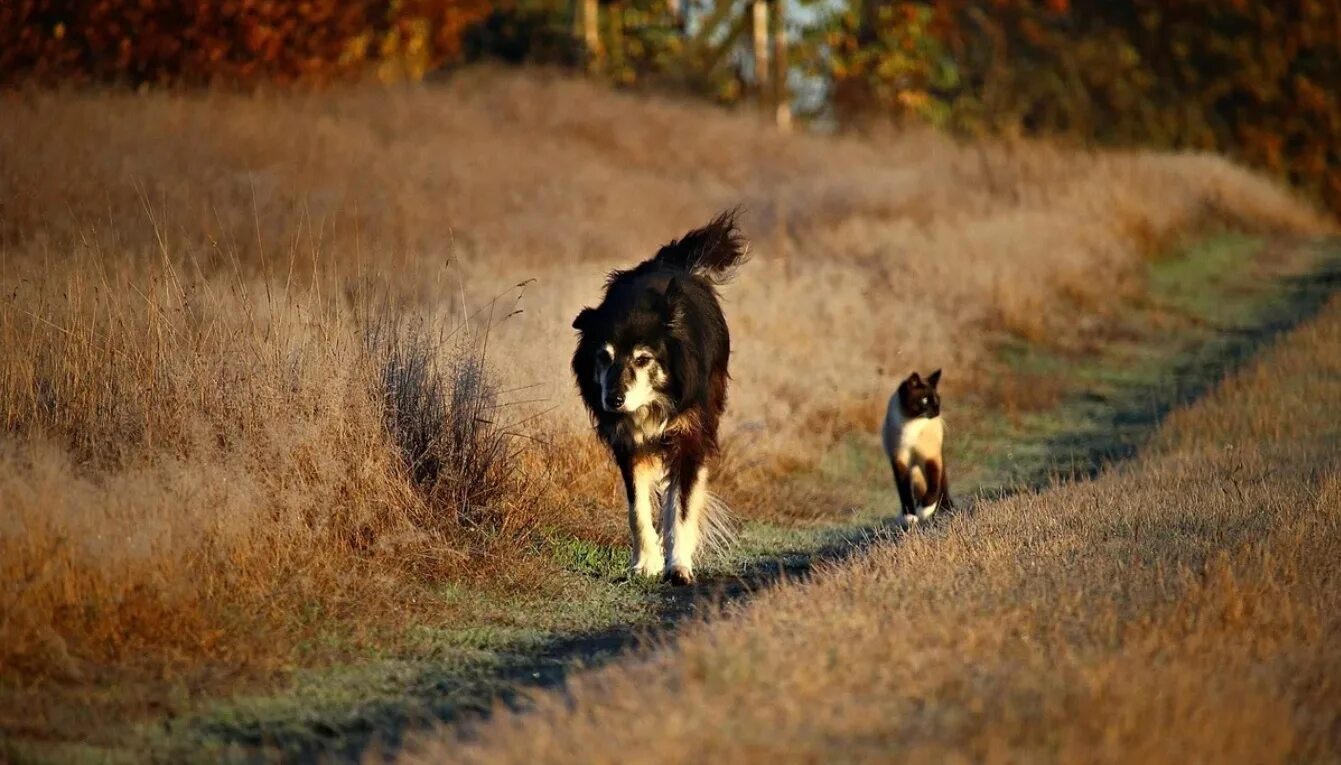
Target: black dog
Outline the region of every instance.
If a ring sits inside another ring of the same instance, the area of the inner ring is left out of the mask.
[[[608,445],[622,473],[628,497],[632,550],[631,572],[646,576],[664,575],[675,584],[692,583],[694,559],[712,502],[707,490],[707,462],[718,453],[717,430],[726,402],[730,338],[716,290],[746,258],[745,244],[738,231],[733,210],[661,248],[656,256],[632,269],[610,273],[601,305],[582,309],[572,325],[581,335],[571,363],[573,372],[598,436]],[[659,540],[652,516],[658,494],[663,497]]]

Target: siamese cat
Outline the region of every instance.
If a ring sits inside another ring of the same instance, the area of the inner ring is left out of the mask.
[[[892,469],[902,508],[901,525],[907,528],[930,519],[938,510],[950,507],[947,476],[943,453],[944,431],[937,388],[942,372],[938,369],[924,380],[916,371],[902,382],[890,399],[882,430],[883,447]]]

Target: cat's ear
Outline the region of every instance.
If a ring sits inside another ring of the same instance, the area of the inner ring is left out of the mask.
[[[942,370],[938,368],[927,378],[928,383],[933,389],[936,388],[941,377]]]

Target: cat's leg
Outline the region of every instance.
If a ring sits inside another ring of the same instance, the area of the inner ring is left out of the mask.
[[[922,520],[928,520],[939,508],[945,491],[943,467],[938,459],[929,459],[924,462],[925,484],[925,491],[921,496],[917,513],[918,517]]]
[[[916,524],[919,519],[916,513],[917,507],[917,502],[914,490],[914,474],[915,468],[911,467],[906,460],[897,458],[891,460],[896,486],[900,497],[901,511],[899,518],[899,524],[902,528],[907,529]]]
[[[891,464],[895,486],[900,498],[902,514],[913,514],[916,508],[915,499],[913,495],[910,479],[910,470],[907,461],[897,458],[891,458]]]

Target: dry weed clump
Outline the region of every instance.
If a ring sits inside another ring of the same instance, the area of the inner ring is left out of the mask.
[[[1064,297],[1081,273],[1096,283],[1133,274],[1151,251],[1210,222],[1266,232],[1316,234],[1332,225],[1280,188],[1213,156],[1071,152],[1036,144],[963,145],[927,132],[836,138],[776,134],[750,117],[687,103],[614,94],[589,83],[542,73],[468,72],[439,87],[249,96],[214,93],[29,93],[5,98],[0,146],[0,413],[7,429],[0,450],[1,661],[29,677],[113,665],[182,666],[209,656],[235,667],[277,662],[322,626],[372,630],[378,610],[406,612],[425,582],[461,576],[531,588],[545,564],[528,540],[553,529],[609,542],[624,534],[617,479],[588,429],[567,371],[572,315],[597,296],[606,269],[636,262],[722,207],[743,203],[756,257],[724,293],[734,341],[732,405],[724,430],[734,466],[730,498],[749,513],[811,519],[842,500],[788,481],[816,464],[829,442],[874,424],[892,384],[911,366],[948,366],[970,394],[994,323],[1063,340],[1096,301]],[[431,328],[480,324],[472,312],[524,278],[535,278],[515,316],[488,329],[487,375],[474,346],[461,356]],[[397,309],[379,336],[368,295],[384,295]]]
[[[781,587],[682,634],[659,650],[574,679],[560,693],[540,692],[525,715],[498,709],[492,720],[420,745],[401,761],[520,762],[888,761],[1245,762],[1333,761],[1341,741],[1341,690],[1333,680],[1341,666],[1341,592],[1336,588],[1335,562],[1341,553],[1341,414],[1333,404],[1341,395],[1341,300],[1334,300],[1321,317],[1288,337],[1263,359],[1167,421],[1152,452],[1099,478],[988,503],[933,528],[876,546],[868,556],[824,572],[813,582]]]
[[[431,510],[449,528],[461,525],[488,530],[491,534],[522,540],[534,529],[537,518],[506,511],[514,498],[525,495],[525,475],[517,470],[521,445],[502,419],[507,416],[497,382],[488,369],[483,346],[469,337],[433,339],[426,336],[422,327],[406,329],[385,325],[375,328],[370,337],[374,353],[380,355],[380,390],[385,397],[384,422],[412,480]],[[440,348],[447,340],[456,343],[445,355]]]

